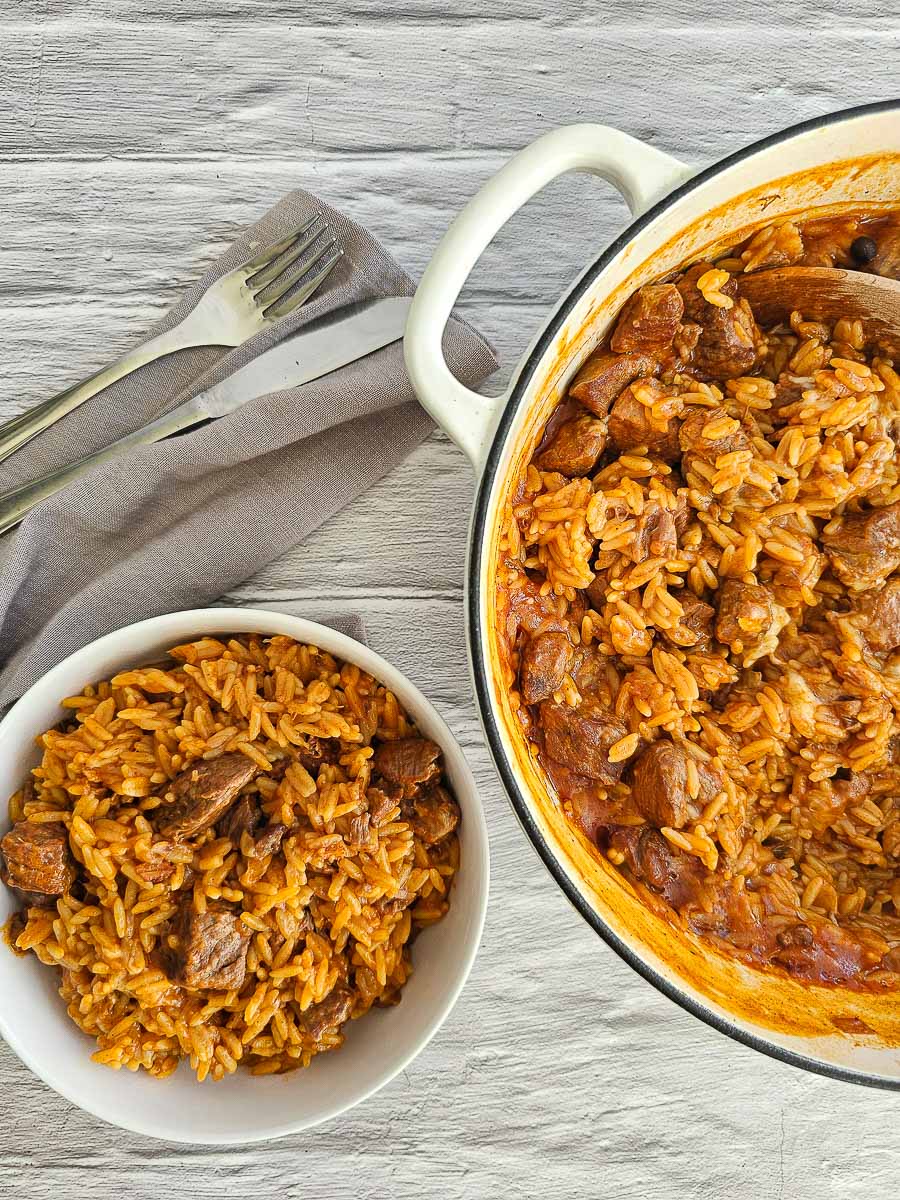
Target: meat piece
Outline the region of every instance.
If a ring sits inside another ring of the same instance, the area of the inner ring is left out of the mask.
[[[678,434],[679,423],[675,417],[669,418],[665,430],[658,429],[651,421],[649,409],[636,398],[633,386],[629,386],[615,400],[608,419],[609,437],[618,450],[626,451],[638,446],[646,446],[649,454],[666,462],[673,462],[679,457],[680,449]]]
[[[823,531],[821,539],[834,571],[852,592],[861,592],[878,587],[900,564],[900,500],[890,505],[864,512],[848,514],[833,521]]]
[[[859,624],[863,634],[870,647],[878,652],[889,653],[900,647],[900,579],[889,579],[878,593],[864,595],[857,610],[860,616]]]
[[[520,632],[530,635],[540,628],[545,629],[566,629],[568,619],[559,617],[556,596],[551,592],[545,595],[541,593],[539,582],[522,572],[514,589],[506,595],[508,606],[504,622],[507,636],[511,644],[515,644]]]
[[[607,708],[592,700],[583,700],[576,708],[547,699],[540,704],[540,724],[543,730],[545,747],[548,756],[582,775],[610,784],[618,780],[625,766],[625,761],[609,762],[609,748],[628,733],[627,727]]]
[[[652,824],[658,827],[680,828],[724,788],[724,778],[721,771],[711,763],[695,761],[694,765],[697,776],[697,795],[692,800],[689,790],[688,758],[684,750],[665,737],[645,749],[634,764],[632,783],[632,798],[639,812]]]
[[[667,640],[673,644],[685,648],[693,648],[708,649],[716,610],[710,605],[701,600],[688,588],[672,589],[671,595],[682,605],[683,615],[673,629],[662,631]]]
[[[596,646],[581,646],[576,648],[573,666],[570,672],[578,690],[584,695],[597,692],[604,684],[608,683],[608,659],[597,650]]]
[[[677,532],[674,512],[664,508],[655,501],[651,501],[645,504],[644,510],[637,521],[634,543],[630,554],[636,563],[642,562],[651,557],[659,557],[667,561],[675,556],[678,548]]]
[[[324,1000],[299,1014],[297,1023],[302,1030],[316,1041],[327,1031],[336,1030],[350,1018],[354,1003],[354,994],[347,989],[337,985]]]
[[[176,864],[170,861],[169,855],[174,848],[174,843],[169,841],[158,841],[151,846],[147,859],[135,864],[135,871],[144,880],[149,883],[154,884],[165,882],[173,875],[176,869]]]
[[[756,363],[758,346],[761,342],[761,335],[747,302],[738,298],[738,284],[731,276],[719,291],[733,301],[731,307],[719,307],[708,302],[697,287],[698,278],[713,268],[709,262],[697,264],[686,271],[676,285],[684,304],[684,314],[688,321],[701,326],[701,332],[692,354],[692,368],[709,377],[722,380],[739,377],[751,371]]]
[[[694,518],[694,514],[687,495],[680,489],[675,492],[675,505],[672,509],[677,533],[681,535],[686,531]],[[675,486],[676,480],[670,478],[668,485],[671,491]]]
[[[357,849],[369,844],[372,824],[372,818],[369,812],[365,811],[354,815],[351,819],[348,838],[348,842]]]
[[[610,845],[625,855],[625,863],[635,877],[663,896],[670,905],[679,910],[699,901],[705,871],[698,858],[676,848],[655,828],[647,826],[642,828],[632,827],[616,830],[610,840]]]
[[[376,750],[372,760],[373,768],[388,781],[402,786],[405,796],[416,792],[419,786],[437,779],[441,772],[439,746],[430,740],[421,738],[410,738],[383,742]]]
[[[881,953],[876,955],[852,931],[843,929],[826,921],[820,921],[811,930],[809,939],[797,929],[788,942],[773,955],[773,960],[787,968],[791,974],[811,982],[837,984],[856,978],[881,959]]]
[[[256,859],[261,859],[277,852],[280,847],[284,837],[288,830],[284,824],[277,823],[267,827],[255,840],[250,856]]]
[[[299,748],[298,755],[304,768],[314,776],[323,763],[333,764],[338,760],[340,752],[340,739],[334,738],[320,738],[312,735],[308,737],[306,746]]]
[[[170,789],[173,800],[155,811],[159,832],[165,837],[184,838],[193,836],[216,822],[234,802],[243,786],[255,777],[259,769],[248,757],[236,751],[211,760],[195,760],[173,780]]]
[[[704,431],[720,419],[729,417],[722,407],[691,409],[679,428],[679,441],[681,449],[686,454],[694,454],[701,460],[714,466],[718,457],[738,451],[744,451],[752,448],[752,444],[746,430],[740,428],[718,437],[705,436]]]
[[[784,670],[778,685],[781,696],[788,705],[792,727],[804,737],[818,741],[829,740],[829,735],[837,741],[843,740],[843,733],[858,725],[856,719],[861,707],[860,700],[845,696],[842,684],[833,676],[825,663],[814,664],[798,663]],[[840,781],[834,788],[841,794]]]
[[[727,579],[717,593],[718,614],[716,622],[716,636],[718,640],[730,646],[734,654],[740,657],[745,667],[776,649],[779,632],[787,625],[789,618],[787,611],[777,603],[771,592],[763,586],[745,583],[734,579]]]
[[[386,784],[387,790],[383,787],[377,786],[372,786],[368,789],[367,798],[371,823],[377,827],[385,823],[392,812],[399,807],[403,790],[395,785]]]
[[[536,459],[537,464],[542,470],[558,472],[570,478],[588,475],[592,472],[606,445],[607,434],[604,422],[589,413],[583,413],[559,426],[546,446],[541,450]]]
[[[227,838],[232,842],[235,847],[240,847],[242,833],[246,832],[252,835],[263,819],[263,814],[256,800],[248,796],[243,796],[228,811],[219,823],[218,830],[219,836]]]
[[[803,391],[809,386],[803,379],[783,371],[779,376],[775,386],[775,394],[771,411],[781,425],[789,420],[791,414],[787,411],[795,405],[801,404]]]
[[[606,602],[606,595],[609,585],[603,576],[598,574],[587,587],[585,591],[589,604],[595,611],[602,612],[603,607]]]
[[[632,797],[639,812],[652,824],[660,828],[665,827],[682,828],[691,817],[692,804],[687,788],[686,758],[684,751],[667,739],[660,739],[643,751],[634,766]]]
[[[169,976],[175,982],[191,990],[205,989],[221,991],[237,990],[243,985],[246,972],[246,958],[252,932],[234,911],[223,906],[211,906],[203,913],[194,912],[191,898],[187,896],[173,920],[169,933]]]
[[[526,704],[534,704],[547,698],[560,687],[573,659],[573,649],[566,634],[559,631],[548,631],[529,639],[522,648],[520,660],[520,683],[522,696]]]
[[[610,824],[612,814],[610,800],[604,797],[597,781],[579,773],[551,759],[547,759],[545,766],[548,775],[560,799],[570,805],[575,822],[592,842],[597,844],[605,828]]]
[[[659,374],[659,362],[645,353],[614,354],[600,349],[590,357],[578,373],[568,393],[597,416],[605,417],[613,400],[631,383],[639,377]]]
[[[616,353],[639,351],[654,354],[670,349],[684,312],[684,302],[676,286],[670,283],[643,286],[625,304],[610,342],[610,348]]]
[[[437,786],[430,789],[423,795],[415,797],[404,805],[404,815],[409,822],[416,837],[427,845],[436,845],[456,829],[461,819],[460,809],[456,801],[445,788]]]
[[[806,925],[802,923],[787,926],[776,935],[776,941],[782,949],[793,947],[810,947],[815,939],[812,930]]]
[[[3,882],[22,891],[49,896],[61,895],[68,890],[75,878],[75,866],[69,852],[68,835],[65,825],[57,822],[46,823],[24,820],[16,823],[0,842],[4,863],[2,875]]]

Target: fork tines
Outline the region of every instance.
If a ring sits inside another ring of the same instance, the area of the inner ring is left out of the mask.
[[[246,285],[255,303],[260,306],[266,319],[278,319],[309,299],[335,266],[342,253],[333,235],[319,246],[313,256],[293,271],[288,270],[329,230],[321,214],[315,214],[290,235],[266,250],[245,265]]]

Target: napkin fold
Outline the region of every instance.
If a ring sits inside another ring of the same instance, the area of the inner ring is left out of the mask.
[[[186,434],[135,450],[92,471],[37,507],[18,528],[0,539],[0,711],[67,655],[104,633],[149,616],[205,604],[227,592],[298,542],[403,460],[434,426],[416,402],[398,342],[310,384],[255,399],[231,414]],[[318,211],[327,219],[345,254],[314,299],[236,349],[204,348],[182,351],[143,368],[89,400],[0,465],[0,490],[19,486],[115,440],[216,383],[295,330],[346,304],[379,297],[411,295],[415,286],[370,233],[305,190],[292,192],[234,243],[147,336],[173,327],[196,303],[210,284]],[[448,326],[444,344],[448,364],[466,385],[476,386],[497,368],[492,349],[469,325],[455,318]]]

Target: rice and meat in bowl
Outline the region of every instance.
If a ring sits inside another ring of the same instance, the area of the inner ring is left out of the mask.
[[[609,339],[586,362],[548,422],[530,462],[515,483],[509,520],[501,534],[496,612],[506,676],[527,739],[564,811],[652,909],[754,966],[786,971],[798,979],[859,989],[900,988],[900,576],[900,480],[896,460],[900,426],[900,378],[888,353],[850,316],[830,326],[793,313],[789,323],[761,330],[740,291],[741,274],[788,265],[849,267],[900,277],[900,212],[781,221],[630,297]]]
[[[6,930],[12,947],[61,970],[61,994],[75,1023],[98,1042],[97,1061],[166,1077],[186,1058],[199,1077],[219,1079],[242,1065],[257,1075],[290,1070],[343,1043],[346,1023],[376,1006],[396,1004],[411,970],[410,948],[417,932],[444,916],[459,858],[459,807],[445,784],[440,747],[420,735],[391,692],[360,668],[286,636],[243,635],[222,641],[208,637],[172,649],[170,663],[125,671],[63,702],[72,718],[41,735],[42,761],[10,803],[11,830],[2,841],[3,877],[22,899]]]

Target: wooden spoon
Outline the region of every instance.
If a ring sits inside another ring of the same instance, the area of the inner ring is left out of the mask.
[[[833,322],[840,318],[863,319],[868,343],[877,343],[892,355],[900,354],[900,281],[863,272],[830,268],[786,267],[735,276],[741,296],[748,300],[760,325],[769,326],[789,318],[791,312],[797,310],[807,319]]]

